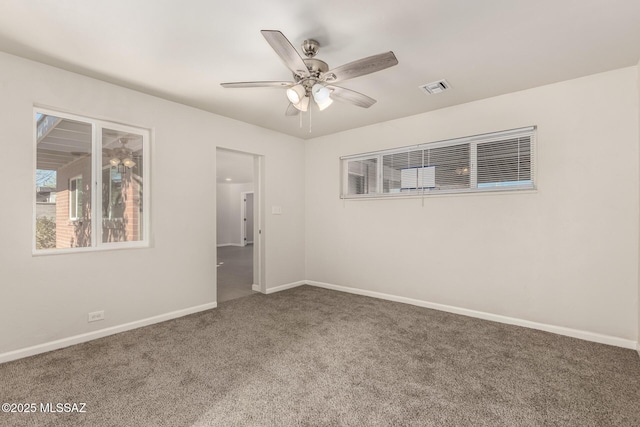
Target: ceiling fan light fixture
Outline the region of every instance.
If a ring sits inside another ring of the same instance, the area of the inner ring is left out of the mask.
[[[305,88],[300,84],[298,84],[286,90],[287,97],[291,103],[295,105],[301,102],[305,98],[306,92]]]
[[[316,58],[320,44],[314,39],[306,39],[301,47],[307,59],[303,59],[287,38],[278,30],[262,30],[261,33],[271,47],[293,74],[293,81],[260,81],[221,83],[224,88],[273,87],[286,88],[286,94],[290,103],[285,111],[286,116],[298,116],[300,111],[309,111],[309,105],[315,103],[321,111],[327,108],[336,100],[364,108],[370,108],[376,100],[358,92],[332,84],[349,79],[366,75],[397,65],[398,61],[394,53],[390,51],[353,61],[338,67],[332,68],[325,62]],[[309,115],[309,128],[311,132],[311,115]]]
[[[109,162],[111,166],[116,167],[120,164],[120,159],[118,157],[114,157],[110,159]]]
[[[136,164],[133,160],[127,157],[128,158],[123,159],[123,163],[126,167],[131,168],[135,166]]]
[[[293,106],[300,111],[305,112],[308,110],[309,102],[310,101],[309,97],[305,96],[297,103],[294,103]]]
[[[333,103],[333,99],[332,99],[329,97],[327,97],[325,101],[319,102],[316,99],[316,103],[318,106],[320,111],[322,111],[328,107]]]
[[[313,85],[312,90],[312,94],[316,103],[322,103],[326,101],[329,97],[331,92],[330,89],[323,85],[319,83],[317,83]]]

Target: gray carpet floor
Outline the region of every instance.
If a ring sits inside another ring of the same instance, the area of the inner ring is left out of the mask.
[[[243,247],[235,246],[227,246],[217,248],[217,303],[247,296],[256,293],[252,290],[253,278],[253,246],[252,244]]]
[[[86,413],[52,414],[0,413],[1,426],[414,426],[640,426],[640,359],[634,351],[418,307],[306,286],[268,295],[257,294],[223,303],[219,308],[40,355],[0,365],[0,394],[2,402],[86,402]]]

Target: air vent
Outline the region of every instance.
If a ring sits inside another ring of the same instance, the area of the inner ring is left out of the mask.
[[[421,90],[428,94],[437,94],[449,89],[451,87],[447,81],[443,79],[443,80],[438,81],[419,86]]]

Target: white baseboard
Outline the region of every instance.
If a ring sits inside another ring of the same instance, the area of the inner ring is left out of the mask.
[[[631,349],[636,349],[640,357],[640,342],[625,339],[596,333],[540,323],[468,309],[387,294],[378,292],[307,280],[303,280],[266,289],[266,295],[307,284],[312,286],[371,297],[408,304],[492,321],[526,327],[595,342]],[[122,332],[212,309],[217,307],[217,302],[212,302],[124,324],[45,343],[0,354],[0,363],[7,362],[89,341]],[[252,284],[252,290],[260,292],[259,286]]]
[[[267,288],[266,290],[266,294],[269,294],[297,287],[306,284],[308,284],[308,282],[303,280],[304,281],[299,281],[282,285],[271,288]]]
[[[33,346],[0,354],[0,363],[4,363],[26,357],[55,350],[122,332],[181,317],[191,314],[215,308],[217,307],[217,302],[213,302],[206,304],[200,305],[155,316],[124,324],[98,330]]]
[[[631,349],[637,348],[640,355],[640,344],[635,341],[617,337],[541,323],[515,318],[484,312],[414,299],[377,292],[319,282],[313,281],[304,281],[308,285],[387,300],[409,304],[432,309],[478,318],[512,325],[521,326],[585,340],[620,347]]]
[[[241,244],[231,243],[226,243],[224,244],[217,244],[217,247],[225,247],[230,246],[243,247],[245,246]]]

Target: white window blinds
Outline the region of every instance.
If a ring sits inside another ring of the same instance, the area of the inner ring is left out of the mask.
[[[478,143],[477,148],[477,182],[479,188],[531,185],[531,135],[506,140]]]
[[[435,193],[528,189],[534,188],[534,166],[533,162],[535,127],[525,128],[452,140],[443,141],[396,149],[343,157],[343,174],[342,197],[347,198],[407,195],[423,195]]]

